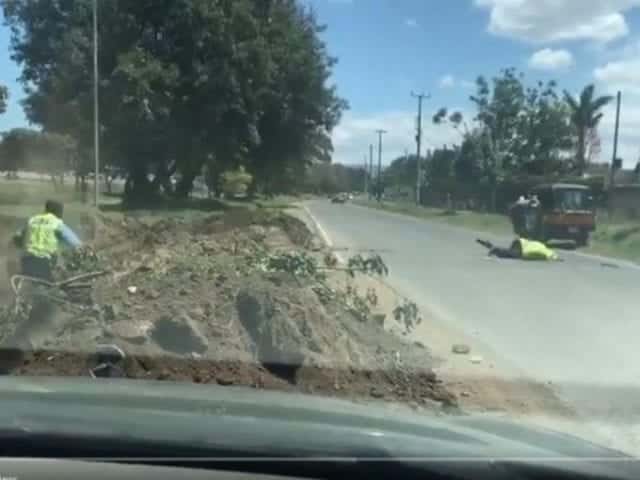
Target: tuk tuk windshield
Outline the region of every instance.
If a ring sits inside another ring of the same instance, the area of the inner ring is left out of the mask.
[[[571,210],[587,210],[591,208],[589,195],[586,190],[571,189],[555,190],[555,198],[556,204],[562,211]]]

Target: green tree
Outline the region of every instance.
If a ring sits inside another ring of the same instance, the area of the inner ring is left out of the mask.
[[[8,90],[6,86],[0,85],[0,114],[2,114],[6,112],[7,103],[8,97]]]
[[[319,36],[323,32],[312,11],[293,0],[112,0],[100,3],[100,81],[102,157],[107,165],[128,171],[127,198],[146,198],[161,191],[182,196],[187,195],[204,166],[215,176],[243,165],[255,177],[255,184],[267,189],[281,188],[300,179],[307,164],[314,158],[331,159],[330,134],[346,105],[328,83],[335,60],[329,56]],[[23,66],[22,80],[28,90],[24,106],[29,120],[52,132],[69,134],[78,140],[80,152],[92,152],[92,126],[91,0],[55,2],[48,0],[2,0],[6,22],[12,28],[12,57]],[[179,172],[181,179],[174,192],[169,178]]]
[[[417,167],[416,160],[417,156],[414,154],[407,155],[409,156],[402,155],[393,160],[390,164],[384,171],[385,182],[389,185],[408,187],[415,188],[416,184]]]
[[[600,110],[614,99],[611,95],[595,97],[595,86],[591,84],[584,87],[578,99],[565,90],[564,97],[570,109],[571,121],[576,133],[577,138],[576,149],[576,167],[579,173],[584,172],[586,165],[587,140],[589,136],[589,131],[596,128],[604,115]]]
[[[236,195],[244,195],[246,194],[253,179],[252,175],[246,172],[245,167],[241,166],[238,169],[225,172],[222,175],[222,188],[225,195],[233,196]]]
[[[524,108],[519,118],[517,140],[514,145],[514,152],[518,160],[517,169],[532,173],[542,175],[557,173],[563,169],[563,153],[568,152],[574,142],[569,113],[565,102],[560,99],[555,90],[557,84],[553,81],[545,83],[539,81],[535,86],[526,88]]]
[[[0,169],[5,171],[14,173],[21,169],[31,169],[29,165],[31,159],[36,148],[36,141],[38,134],[36,131],[23,128],[16,128],[2,134],[2,141],[0,144]]]
[[[455,161],[457,156],[457,151],[454,149],[450,149],[445,147],[440,149],[434,149],[428,160],[426,172],[427,182],[431,184],[441,181],[449,180],[453,178]]]
[[[329,194],[344,192],[361,191],[364,186],[364,180],[365,172],[363,168],[339,164],[330,164],[321,162],[317,162],[307,168],[304,183],[304,190],[312,193]]]

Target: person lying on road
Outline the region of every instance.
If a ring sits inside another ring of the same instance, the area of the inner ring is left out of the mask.
[[[551,249],[547,247],[544,243],[523,238],[516,238],[511,244],[509,248],[503,248],[494,246],[491,242],[485,240],[477,239],[476,242],[482,245],[489,249],[489,256],[495,256],[499,258],[533,260],[551,260],[556,261],[560,260],[557,254]]]

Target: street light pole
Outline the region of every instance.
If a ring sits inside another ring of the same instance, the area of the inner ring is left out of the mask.
[[[94,165],[95,169],[94,174],[94,204],[97,209],[99,202],[99,95],[98,91],[99,83],[98,54],[98,0],[93,0],[93,74],[94,78],[93,81],[94,93],[93,97],[94,109]]]
[[[368,170],[367,166],[368,162],[367,160],[367,156],[365,153],[364,158],[364,171],[363,169],[364,175],[364,188],[363,192],[366,196],[366,194],[368,190]]]
[[[421,93],[417,94],[412,91],[411,96],[418,99],[417,131],[416,136],[417,151],[416,160],[417,164],[416,193],[416,204],[420,206],[421,202],[420,195],[421,197],[421,164],[420,160],[421,156],[422,124],[422,103],[425,98],[430,99],[430,94]]]
[[[370,177],[369,194],[369,198],[370,200],[372,196],[373,174],[373,144],[369,144],[369,173]]]
[[[616,112],[614,132],[613,151],[613,155],[611,167],[610,172],[610,176],[609,187],[611,191],[615,185],[615,174],[617,167],[617,151],[618,147],[619,127],[620,116],[621,100],[621,92],[618,90],[616,98]]]
[[[375,131],[378,135],[378,161],[377,184],[377,201],[380,202],[382,195],[381,171],[382,157],[382,135],[388,132],[382,129],[379,129]]]

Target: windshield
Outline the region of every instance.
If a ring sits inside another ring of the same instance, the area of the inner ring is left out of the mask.
[[[638,34],[637,2],[459,0],[455,2],[364,0],[29,0],[0,0],[0,350],[20,354],[0,356],[0,370],[13,376],[116,377],[131,381],[188,382],[223,389],[234,386],[302,393],[320,399],[332,397],[449,420],[458,415],[500,415],[524,425],[540,425],[640,456],[638,273],[640,241]],[[566,210],[593,210],[595,215],[549,215],[548,207],[556,203]],[[554,191],[554,185],[581,186]]]
[[[560,190],[555,192],[558,204],[562,210],[585,210],[590,208],[589,202],[588,193],[582,190]]]

